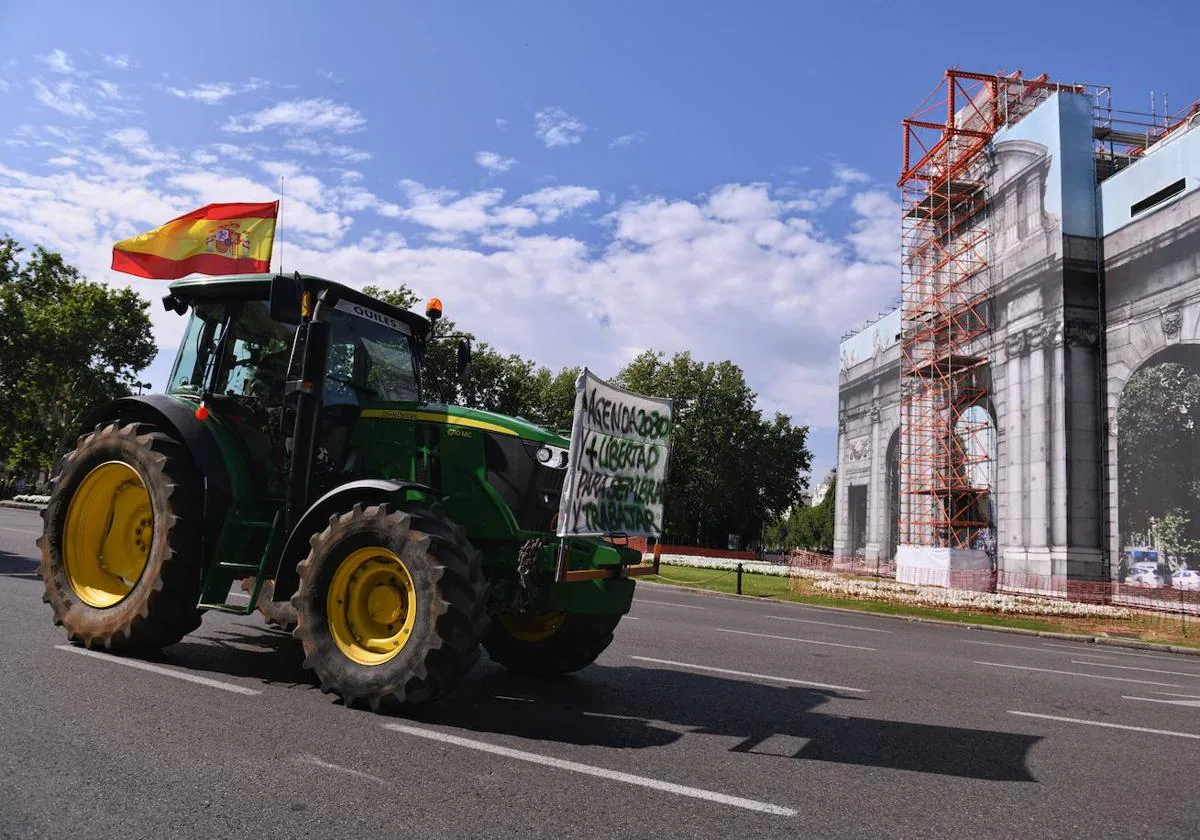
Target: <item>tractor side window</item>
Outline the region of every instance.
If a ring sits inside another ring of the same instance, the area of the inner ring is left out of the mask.
[[[169,393],[200,395],[203,389],[205,377],[221,332],[224,310],[223,306],[212,304],[202,304],[193,308],[186,331],[182,341],[167,389]]]
[[[221,365],[215,392],[220,395],[251,398],[265,404],[281,404],[291,348],[293,327],[271,320],[267,304],[254,300],[240,308],[231,321],[226,356]]]

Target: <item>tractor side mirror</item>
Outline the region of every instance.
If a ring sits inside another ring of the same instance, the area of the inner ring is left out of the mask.
[[[457,355],[458,377],[460,381],[465,381],[471,362],[471,350],[469,342],[464,339],[460,339],[457,348]]]
[[[276,275],[272,278],[270,293],[270,315],[272,319],[282,323],[297,325],[302,322],[302,302],[303,290],[299,278],[294,277],[290,278],[282,275]]]

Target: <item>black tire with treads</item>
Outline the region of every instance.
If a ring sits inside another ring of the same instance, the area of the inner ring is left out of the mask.
[[[567,613],[558,629],[548,638],[536,641],[523,640],[512,634],[499,619],[493,620],[483,644],[490,658],[515,673],[531,676],[554,676],[577,671],[593,663],[613,641],[614,631],[622,616],[602,616]]]
[[[118,424],[110,423],[80,437],[74,449],[62,458],[52,484],[49,503],[43,511],[43,536],[37,541],[41,551],[39,573],[45,585],[43,600],[52,607],[55,624],[63,626],[71,640],[89,647],[100,646],[114,651],[155,650],[175,643],[200,626],[202,613],[197,607],[203,575],[201,482],[188,454],[179,443],[155,425],[143,423]],[[136,470],[147,488],[153,513],[153,532],[145,568],[132,590],[119,603],[107,608],[93,607],[78,597],[66,574],[63,555],[63,530],[73,495],[93,469],[109,461],[120,461]]]
[[[374,710],[414,707],[436,699],[455,685],[479,659],[479,643],[488,626],[488,587],[482,571],[481,554],[467,541],[464,530],[431,506],[407,503],[399,505],[354,506],[351,510],[330,517],[328,527],[311,538],[309,555],[298,564],[299,586],[292,600],[298,622],[292,635],[302,642],[306,667],[315,671],[324,692],[336,694],[350,707],[363,700]],[[415,588],[416,622],[403,648],[390,660],[371,666],[354,661],[338,647],[328,623],[327,596],[339,564],[358,549],[379,546],[402,558]]]

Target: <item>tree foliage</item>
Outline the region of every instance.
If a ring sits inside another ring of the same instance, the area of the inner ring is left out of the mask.
[[[827,491],[819,504],[812,506],[802,504],[793,507],[786,517],[778,519],[769,532],[771,544],[788,549],[799,548],[814,551],[829,552],[833,550],[834,534],[834,520],[836,489],[836,479],[833,478]]]
[[[1136,534],[1151,534],[1154,520],[1167,516],[1174,510],[1193,511],[1200,509],[1200,373],[1174,361],[1150,366],[1134,372],[1123,392],[1118,413],[1118,445],[1120,522],[1126,541]],[[1177,528],[1172,527],[1172,540],[1190,546],[1200,539],[1200,518],[1193,518]]]
[[[23,250],[13,238],[0,238],[0,367],[0,460],[8,473],[31,476],[40,469],[51,469],[58,455],[66,448],[83,414],[100,403],[128,394],[137,373],[152,361],[156,352],[148,312],[149,302],[129,288],[118,289],[87,281],[59,255],[38,247],[23,260]]]

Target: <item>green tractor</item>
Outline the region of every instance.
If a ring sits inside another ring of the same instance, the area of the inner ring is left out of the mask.
[[[299,273],[290,277],[269,274],[181,280],[171,284],[163,304],[189,319],[165,393],[126,397],[93,410],[57,469],[39,543],[46,601],[72,641],[117,652],[153,651],[174,644],[199,626],[205,610],[248,614],[258,609],[270,622],[291,631],[325,692],[376,709],[424,704],[452,688],[477,661],[481,644],[493,660],[520,674],[556,675],[584,668],[604,651],[632,600],[635,576],[655,569],[640,553],[614,539],[555,537],[570,440],[520,419],[425,400],[420,370],[442,310],[436,299],[423,318],[340,284]],[[470,346],[459,342],[459,378],[469,368]]]

